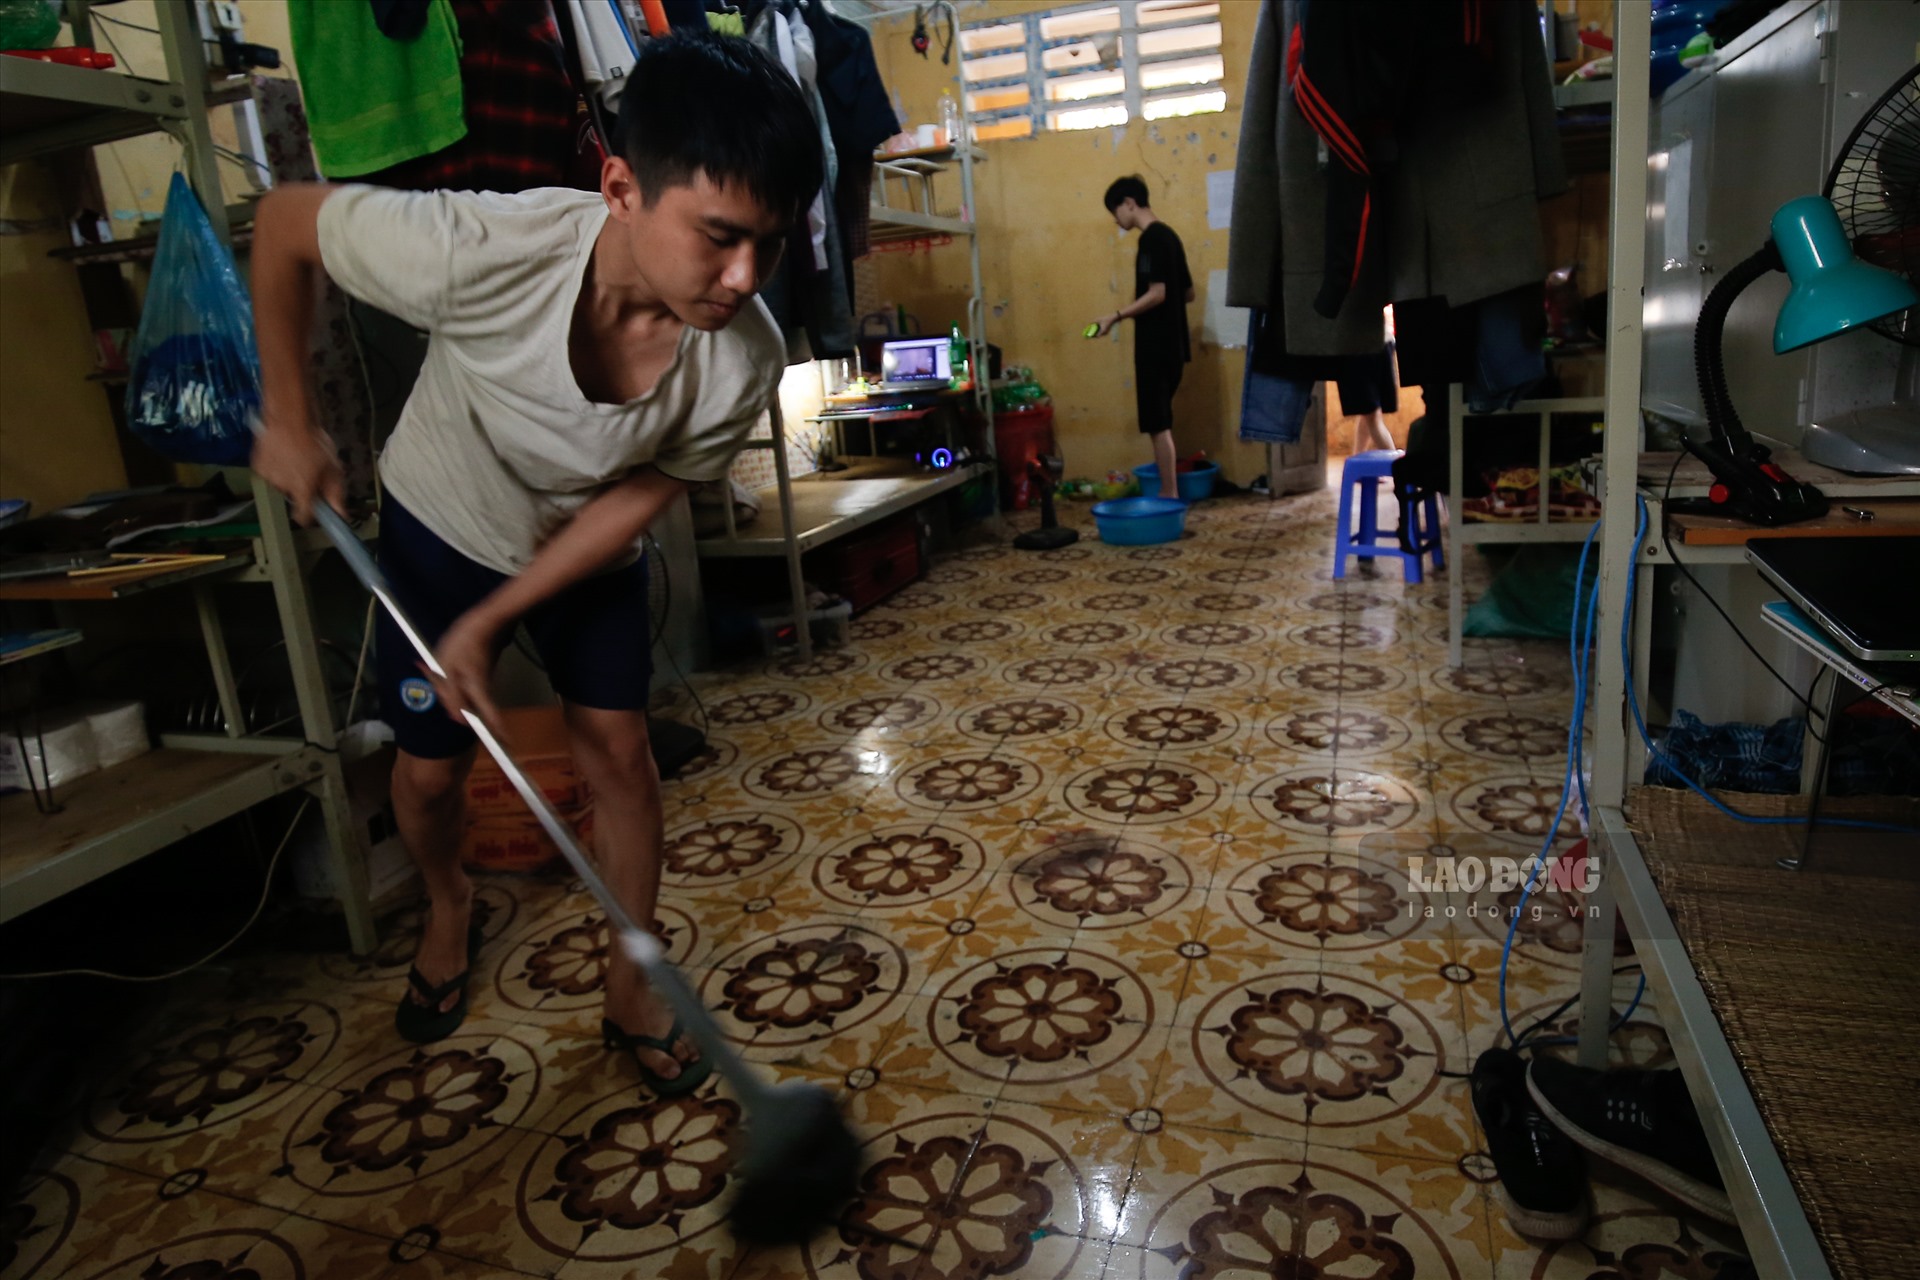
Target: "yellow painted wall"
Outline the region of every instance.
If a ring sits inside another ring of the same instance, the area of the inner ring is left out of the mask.
[[[93,369],[92,338],[74,268],[46,254],[69,241],[64,229],[0,237],[0,497],[30,499],[41,512],[85,496],[88,492],[123,485],[125,476],[102,388],[83,379]],[[64,218],[70,212],[58,197],[52,173],[43,162],[29,162],[0,168],[0,218],[22,223]]]
[[[46,253],[70,241],[64,230],[0,236],[0,496],[30,498],[41,512],[126,481],[103,389],[84,379],[95,367],[92,338],[74,268]],[[159,212],[181,148],[166,134],[153,134],[94,149],[101,185],[117,237],[128,237],[140,231],[139,214]],[[71,211],[44,161],[35,160],[0,169],[0,218],[19,221],[66,217]],[[279,49],[291,62],[284,0],[240,0],[249,40]],[[120,50],[122,65],[155,79],[165,77],[165,62],[155,35],[104,24]],[[154,26],[153,0],[127,0],[102,12],[136,26]],[[215,140],[231,148],[235,141],[228,111],[220,108],[214,115]],[[223,163],[223,180],[231,200],[247,187],[239,167]],[[96,46],[111,53],[113,45],[97,37]]]
[[[1183,455],[1202,449],[1221,462],[1228,477],[1242,484],[1267,471],[1265,449],[1236,441],[1244,354],[1200,341],[1208,271],[1227,267],[1228,232],[1206,228],[1206,173],[1234,168],[1244,76],[1259,5],[1229,0],[1221,5],[1228,111],[1156,122],[1133,121],[1123,128],[1060,133],[982,143],[987,162],[975,170],[988,340],[1001,347],[1008,363],[1031,365],[1053,397],[1058,438],[1070,476],[1097,476],[1151,459],[1137,430],[1128,324],[1106,340],[1089,342],[1080,336],[1086,323],[1131,301],[1136,236],[1119,232],[1101,204],[1106,186],[1116,177],[1138,172],[1149,185],[1152,207],[1182,237],[1199,296],[1188,311],[1195,351],[1176,399],[1175,438]],[[966,247],[957,243],[928,252],[877,255],[878,296],[918,317],[928,331],[962,319],[969,283]],[[888,18],[872,29],[881,73],[913,124],[936,121],[939,92],[954,85],[954,68],[911,51],[911,19]],[[964,6],[965,22],[1057,6],[1009,0]]]

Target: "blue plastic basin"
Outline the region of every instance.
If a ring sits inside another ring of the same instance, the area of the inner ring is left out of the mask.
[[[1209,498],[1220,470],[1217,463],[1209,461],[1201,464],[1195,469],[1177,474],[1177,489],[1181,499],[1190,502]],[[1133,467],[1133,473],[1139,480],[1143,491],[1157,495],[1159,487],[1159,475],[1157,464],[1149,464]]]
[[[1186,502],[1156,497],[1133,497],[1094,504],[1092,510],[1102,542],[1114,545],[1147,545],[1176,541],[1182,536],[1187,506]]]

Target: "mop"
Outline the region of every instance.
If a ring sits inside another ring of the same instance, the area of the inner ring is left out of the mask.
[[[803,1242],[834,1221],[855,1190],[859,1164],[858,1143],[826,1089],[806,1083],[771,1084],[748,1067],[654,937],[636,925],[606,887],[572,833],[481,718],[468,711],[465,720],[606,914],[610,940],[639,965],[655,990],[665,997],[689,1036],[735,1090],[748,1118],[745,1148],[737,1170],[739,1187],[729,1211],[730,1228],[743,1242],[771,1244]],[[438,677],[445,674],[429,646],[414,627],[371,555],[339,514],[323,501],[315,503],[318,523],[361,582],[382,604],[429,670]]]

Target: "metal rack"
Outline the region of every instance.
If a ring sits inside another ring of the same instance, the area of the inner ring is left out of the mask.
[[[192,581],[202,632],[227,726],[225,735],[164,736],[159,749],[71,784],[58,814],[39,814],[22,794],[0,800],[0,923],[13,918],[278,794],[303,789],[315,798],[325,826],[327,855],[354,952],[366,953],[377,944],[363,847],[351,817],[338,730],[325,680],[305,579],[314,550],[305,552],[280,497],[255,476],[252,487],[261,530],[249,554]],[[186,171],[219,233],[227,234],[227,219],[206,112],[212,96],[195,0],[156,0],[155,11],[169,79],[142,80],[119,73],[0,57],[0,164],[166,128],[186,144]],[[299,739],[248,732],[212,593],[213,582],[268,581],[273,589],[300,713]],[[89,42],[89,0],[70,0],[69,10],[79,42]]]
[[[1476,545],[1583,541],[1595,522],[1591,520],[1552,521],[1547,495],[1553,415],[1604,411],[1606,401],[1595,397],[1520,402],[1506,410],[1468,415],[1459,383],[1449,389],[1449,490],[1453,503],[1447,523],[1447,555],[1453,568],[1449,575],[1449,665],[1456,668],[1463,664],[1464,586],[1462,547]],[[1538,470],[1542,492],[1537,520],[1510,523],[1466,521],[1460,495],[1464,494],[1464,417],[1504,416],[1537,418],[1539,430]]]
[[[1615,64],[1609,246],[1608,326],[1602,499],[1608,514],[1601,532],[1594,706],[1594,762],[1590,792],[1594,858],[1600,873],[1598,890],[1588,898],[1584,932],[1578,1054],[1583,1066],[1604,1068],[1611,1012],[1616,911],[1626,920],[1675,1057],[1702,1120],[1759,1276],[1826,1280],[1832,1273],[1719,1019],[1656,884],[1625,812],[1631,741],[1637,735],[1625,711],[1628,674],[1620,640],[1624,627],[1636,622],[1630,586],[1636,536],[1643,355],[1642,293],[1648,184],[1650,10],[1635,0],[1618,0],[1614,6]]]
[[[748,447],[772,450],[776,481],[772,492],[780,510],[780,536],[739,537],[730,496],[723,504],[726,534],[697,542],[701,559],[780,556],[786,560],[789,593],[800,662],[811,661],[812,649],[801,554],[885,516],[912,507],[991,469],[993,408],[987,371],[986,317],[973,169],[986,158],[971,144],[971,123],[964,80],[956,61],[955,73],[962,139],[944,147],[877,158],[870,210],[870,242],[877,245],[959,238],[968,244],[971,286],[966,311],[973,400],[986,425],[984,437],[990,461],[922,477],[820,482],[834,491],[797,502],[787,455],[786,432],[778,399],[769,407],[770,437],[747,441]],[[960,184],[959,217],[941,215],[935,205],[933,178],[951,169],[956,160]],[[958,26],[953,0],[936,0],[934,18],[941,12]],[[796,506],[806,507],[804,522]]]

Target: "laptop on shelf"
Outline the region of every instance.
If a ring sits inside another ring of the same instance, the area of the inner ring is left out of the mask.
[[[1920,662],[1920,536],[1810,537],[1753,538],[1746,545],[1747,559],[1848,653],[1865,661]]]
[[[950,385],[952,378],[949,339],[945,336],[932,336],[887,341],[882,348],[880,392],[886,393],[923,392],[938,391]]]

